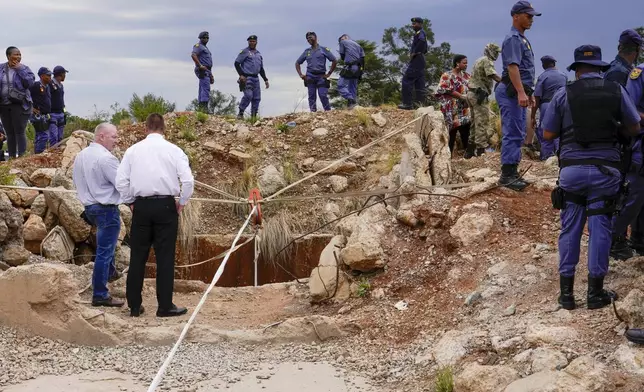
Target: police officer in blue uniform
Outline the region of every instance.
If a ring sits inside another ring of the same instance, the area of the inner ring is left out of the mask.
[[[200,41],[194,45],[191,56],[195,64],[195,68],[194,71],[199,80],[198,97],[198,104],[201,110],[207,111],[210,98],[210,85],[214,83],[214,77],[211,73],[213,64],[211,53],[207,46],[209,39],[209,33],[206,31],[202,31],[198,37]]]
[[[52,78],[52,73],[47,67],[41,67],[38,71],[39,81],[33,84],[30,88],[33,104],[32,115],[29,120],[35,128],[34,152],[38,154],[42,152],[47,148],[47,144],[50,139],[49,132],[49,126],[51,110],[51,97],[49,85]]]
[[[627,168],[627,178],[631,184],[627,202],[621,212],[614,220],[612,245],[610,256],[621,261],[633,257],[633,249],[644,254],[644,214],[642,210],[644,203],[644,172],[640,172],[642,160],[642,150],[641,137],[632,139],[632,146],[629,152],[631,161]],[[621,33],[618,46],[618,53],[615,59],[610,63],[610,67],[604,75],[604,79],[616,82],[625,87],[630,74],[634,67],[633,65],[640,53],[643,41],[641,36],[635,31],[630,28]],[[627,229],[631,224],[631,237],[627,240]],[[636,97],[630,97],[637,103]]]
[[[328,96],[328,90],[331,82],[327,79],[333,74],[337,65],[337,60],[335,56],[328,47],[323,47],[318,44],[316,32],[307,32],[306,37],[307,41],[311,46],[304,51],[296,61],[295,67],[298,74],[308,89],[308,95],[309,107],[311,112],[316,112],[316,91],[319,97],[325,111],[330,111],[331,108]],[[305,75],[302,74],[301,65],[305,60],[307,63],[307,70]],[[326,71],[326,60],[332,63],[328,73]]]
[[[533,127],[536,131],[541,146],[540,157],[541,160],[546,160],[555,154],[555,152],[558,148],[558,139],[551,141],[543,140],[543,128],[541,125],[544,115],[551,100],[557,90],[567,84],[567,76],[556,69],[556,59],[551,56],[547,55],[540,58],[544,71],[537,80],[534,94],[535,100],[535,107],[539,108],[540,118],[539,126],[537,128],[536,115],[537,110],[531,110],[531,118]]]
[[[522,191],[528,184],[519,176],[518,167],[521,160],[521,145],[526,136],[526,108],[531,105],[534,109],[534,100],[532,93],[534,88],[535,74],[534,56],[531,44],[525,36],[525,31],[531,28],[534,16],[540,16],[528,1],[519,1],[511,8],[511,15],[513,19],[513,26],[503,42],[501,55],[503,64],[502,81],[496,85],[495,96],[501,112],[502,134],[501,162],[502,166],[502,172],[499,183],[513,190]]]
[[[610,67],[604,75],[605,79],[619,83],[623,87],[625,87],[628,79],[628,76],[634,67],[634,64],[638,57],[642,49],[643,38],[634,30],[628,29],[621,33],[618,46],[618,53],[615,59],[610,63]]]
[[[242,50],[236,59],[234,65],[239,75],[239,80],[240,90],[244,94],[240,102],[238,118],[243,120],[243,114],[250,103],[251,105],[251,116],[256,118],[258,114],[259,106],[261,99],[261,88],[258,76],[261,76],[265,83],[265,87],[269,89],[269,82],[263,66],[263,58],[260,52],[256,49],[257,43],[257,35],[252,35],[247,38],[248,47]]]
[[[64,136],[64,130],[66,123],[67,113],[64,100],[64,90],[63,83],[66,79],[66,75],[69,71],[59,64],[53,68],[53,78],[50,85],[51,101],[51,113],[49,127],[49,141],[51,146],[52,146],[62,141]]]
[[[426,87],[425,76],[426,62],[425,55],[428,51],[428,47],[426,34],[423,28],[423,19],[419,17],[415,17],[411,19],[414,34],[410,50],[410,60],[406,71],[402,79],[401,86],[402,103],[397,108],[407,110],[414,110],[413,102],[420,106],[424,105],[426,94]],[[415,92],[415,100],[412,99]]]
[[[343,98],[347,100],[347,105],[348,109],[353,109],[357,103],[358,89],[358,84],[364,70],[365,54],[363,48],[346,34],[339,37],[339,54],[344,62],[344,66],[340,73],[340,77],[337,84],[338,91]]]
[[[560,172],[558,185],[552,193],[553,207],[561,210],[561,229],[559,240],[560,303],[564,309],[571,310],[576,307],[573,293],[575,270],[580,254],[580,243],[586,221],[589,228],[587,305],[589,309],[598,309],[608,305],[617,298],[617,294],[603,289],[604,278],[607,273],[611,238],[611,218],[620,204],[620,192],[624,187],[622,172],[623,165],[620,146],[625,141],[620,136],[632,137],[640,132],[640,117],[628,94],[619,84],[602,79],[599,72],[608,69],[608,64],[602,61],[601,48],[591,45],[584,45],[574,50],[574,61],[567,69],[575,71],[577,81],[556,92],[544,117],[544,138],[548,141],[560,137]]]

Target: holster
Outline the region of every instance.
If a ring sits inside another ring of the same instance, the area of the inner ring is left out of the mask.
[[[330,88],[331,86],[331,81],[329,79],[325,79],[325,86],[326,88]]]
[[[564,198],[565,194],[562,188],[561,189],[558,185],[552,190],[551,195],[551,199],[552,205],[554,209],[561,210],[564,208],[565,202]]]
[[[198,72],[198,78],[201,79],[205,77],[206,73],[206,71],[202,69],[199,69]]]
[[[238,80],[239,87],[239,91],[242,92],[245,90],[246,86],[246,82],[241,80]]]
[[[508,75],[508,77],[503,78],[502,81],[506,86],[506,95],[511,98],[516,98],[518,95],[517,91],[513,84]],[[525,92],[527,96],[532,96],[534,92],[534,90],[530,87],[523,83],[522,84]]]
[[[475,95],[477,99],[476,101],[477,105],[482,105],[488,97],[488,93],[483,90],[484,89],[478,88],[474,90]]]

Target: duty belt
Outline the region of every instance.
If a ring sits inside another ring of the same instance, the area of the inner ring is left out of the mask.
[[[258,74],[252,74],[244,73],[243,76],[248,77],[258,77]]]

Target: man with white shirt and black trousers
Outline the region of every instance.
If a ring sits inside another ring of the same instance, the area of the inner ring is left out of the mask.
[[[101,123],[95,129],[95,141],[79,153],[75,159],[73,167],[73,181],[76,188],[78,197],[84,206],[84,219],[97,228],[97,246],[92,281],[93,291],[92,306],[122,307],[124,302],[110,297],[106,282],[118,279],[121,275],[116,271],[114,258],[116,247],[120,231],[120,213],[118,207],[121,201],[121,197],[115,186],[115,182],[119,161],[111,152],[115,145],[117,138],[117,129],[114,125],[107,123]]]
[[[177,146],[165,140],[163,134],[165,129],[164,118],[155,112],[146,118],[146,130],[148,134],[146,138],[127,149],[117,172],[116,185],[125,204],[129,204],[133,212],[130,240],[131,256],[126,288],[126,294],[131,316],[137,317],[144,311],[141,294],[143,286],[146,262],[149,256],[150,246],[154,247],[157,267],[156,278],[158,308],[156,317],[168,317],[179,316],[187,313],[187,309],[173,304],[174,262],[179,215],[193,193],[194,181],[187,155]],[[179,196],[179,200],[175,201],[175,196]]]

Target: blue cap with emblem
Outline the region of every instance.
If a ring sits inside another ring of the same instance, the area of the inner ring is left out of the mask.
[[[255,40],[255,41],[257,40],[257,36],[255,35],[250,35],[247,39],[247,41]]]
[[[541,16],[542,14],[535,11],[535,10],[532,6],[532,5],[529,1],[521,0],[514,4],[511,10],[511,15],[522,14],[526,14],[534,16]]]
[[[306,33],[306,38],[308,39],[309,36],[317,37],[316,33],[312,31],[310,31]]]
[[[52,74],[52,72],[46,67],[40,67],[38,71],[38,76],[44,75],[48,75],[51,76]]]
[[[557,62],[555,58],[549,55],[545,55],[540,59],[542,63],[551,62]]]
[[[209,38],[209,33],[206,31],[204,31],[202,32],[198,35],[199,40],[200,39],[205,38]]]
[[[642,46],[643,42],[643,38],[638,34],[638,32],[632,29],[628,29],[624,31],[623,31],[620,36],[619,41],[620,44],[629,44],[638,46]]]
[[[424,22],[423,18],[419,17],[413,17],[412,19],[411,17],[411,22],[420,23],[422,24]]]
[[[595,66],[600,68],[605,72],[611,65],[603,61],[602,62],[602,57],[601,48],[597,46],[593,45],[583,45],[575,49],[574,54],[574,61],[568,68],[567,66],[568,71],[574,71],[579,64],[585,64]]]
[[[54,75],[66,73],[69,73],[69,70],[65,69],[63,66],[59,65],[58,65],[53,68],[53,73]]]

